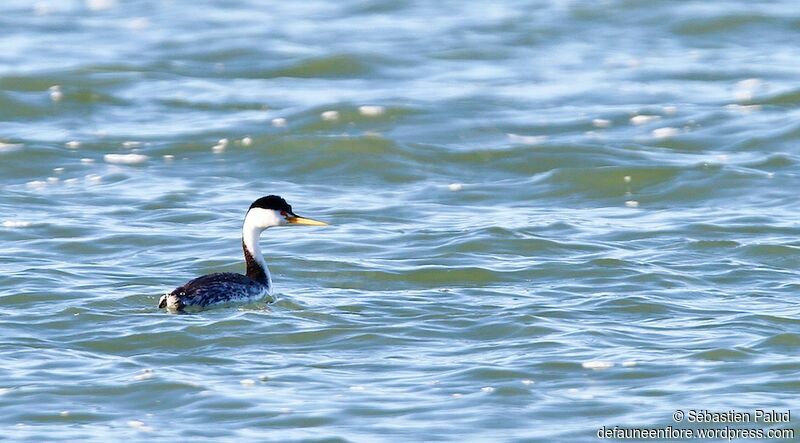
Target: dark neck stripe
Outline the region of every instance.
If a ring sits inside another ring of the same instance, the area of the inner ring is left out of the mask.
[[[243,238],[242,243],[242,248],[243,248],[246,265],[246,275],[250,278],[260,283],[267,285],[268,281],[264,268],[256,261],[252,254],[248,249]]]

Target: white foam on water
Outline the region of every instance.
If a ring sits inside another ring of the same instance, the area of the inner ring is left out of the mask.
[[[138,374],[133,377],[133,380],[138,381],[146,380],[154,377],[154,370],[147,368],[149,369],[144,369]]]
[[[679,129],[672,127],[664,127],[662,128],[658,128],[652,131],[653,137],[658,138],[669,138],[679,134]]]
[[[495,388],[490,386],[486,386],[481,388],[481,391],[485,393],[491,393],[495,392],[496,389]]]
[[[601,370],[610,368],[614,366],[614,362],[604,361],[589,361],[582,363],[582,367],[588,369],[597,370]]]
[[[85,0],[85,4],[88,9],[92,11],[101,11],[110,9],[116,6],[116,0]]]
[[[668,115],[673,115],[677,113],[678,109],[676,106],[664,106],[663,109],[664,113]]]
[[[175,155],[168,154],[167,155],[163,155],[163,159],[168,162],[173,161],[175,157],[173,156]]]
[[[762,81],[757,78],[750,78],[748,79],[742,80],[736,83],[736,87],[740,89],[756,89],[762,85]]]
[[[741,112],[747,114],[754,112],[760,111],[763,107],[760,105],[749,105],[731,104],[725,105],[725,109],[730,110]]]
[[[251,379],[242,379],[244,380],[240,380],[240,385],[248,387],[253,386],[256,384],[255,380]]]
[[[373,117],[379,116],[385,114],[385,109],[383,106],[371,105],[365,105],[358,108],[360,114],[364,116]]]
[[[217,144],[217,145],[212,146],[212,152],[217,154],[225,152],[226,146],[221,144]]]
[[[629,200],[625,202],[625,205],[626,207],[635,208],[639,207],[639,202],[634,200]]]
[[[145,155],[141,154],[105,154],[104,159],[107,163],[118,164],[125,164],[129,165],[138,164],[144,163],[149,158]]]
[[[738,90],[734,92],[734,98],[738,101],[748,101],[752,100],[754,95],[752,90]]]
[[[597,127],[598,128],[606,128],[610,127],[611,123],[611,121],[607,119],[606,119],[596,118],[598,119],[593,119],[592,122],[593,126]]]
[[[20,149],[24,146],[23,144],[13,143],[6,143],[0,142],[0,152],[8,152],[15,151]]]
[[[124,26],[128,29],[135,31],[140,31],[150,27],[150,20],[145,17],[136,17],[130,19],[125,22]]]
[[[95,160],[90,158],[82,158],[80,161],[81,163],[86,164],[91,164],[95,162]]]
[[[330,111],[325,111],[321,113],[321,116],[322,120],[327,121],[335,121],[339,119],[339,112],[334,110],[328,110]]]
[[[64,179],[64,184],[68,186],[71,186],[76,184],[80,181],[78,179],[74,178],[70,178],[65,180]]]
[[[509,140],[513,143],[529,145],[536,145],[543,142],[548,138],[545,136],[528,136],[508,133],[507,136]]]
[[[132,428],[145,432],[153,432],[154,430],[153,428],[148,426],[143,422],[139,420],[131,420],[127,422],[127,425]]]
[[[253,142],[252,138],[250,137],[244,137],[241,141],[242,145],[247,146],[251,146]]]
[[[64,172],[65,168],[63,167],[57,167],[52,169],[55,174],[60,174]]]
[[[531,385],[535,383],[533,380],[527,379],[523,379],[521,382],[522,384],[527,385]]]
[[[31,222],[24,221],[18,220],[5,220],[2,225],[3,227],[8,228],[22,228],[27,227],[31,225]]]
[[[273,118],[271,121],[272,126],[281,128],[286,127],[288,122],[285,118]]]
[[[27,183],[26,184],[29,188],[36,189],[38,190],[43,189],[47,186],[47,182],[40,180],[35,180]]]
[[[592,130],[584,132],[584,136],[590,139],[597,140],[602,139],[604,138],[602,134],[596,131]]]
[[[463,184],[459,183],[452,183],[448,185],[448,189],[455,192],[463,189]]]
[[[637,362],[634,360],[627,360],[622,363],[622,366],[627,367],[632,367],[637,365]]]
[[[136,141],[124,141],[121,145],[125,148],[137,148],[142,146],[142,142]]]
[[[95,174],[89,174],[85,176],[86,180],[91,184],[98,184],[102,182],[102,176]]]
[[[366,391],[366,388],[363,386],[356,385],[358,386],[351,386],[349,389],[354,392],[362,392]]]
[[[626,183],[630,183],[632,179],[631,180],[631,176],[625,176],[624,175],[623,180]]]
[[[60,88],[60,85],[54,85],[50,87],[49,88],[49,92],[50,98],[53,102],[57,102],[62,100],[64,95]]]
[[[642,125],[659,119],[662,117],[655,115],[636,115],[630,119],[630,122],[635,125]]]
[[[33,9],[35,15],[43,16],[44,15],[49,15],[52,11],[50,4],[44,1],[39,1],[34,4]]]
[[[452,396],[450,397],[455,398],[460,398],[464,395],[460,393],[454,393],[450,395]]]
[[[57,177],[48,177],[47,180],[48,183],[51,184],[55,184],[59,182],[61,180]]]
[[[567,390],[567,395],[570,397],[579,399],[584,400],[589,400],[594,398],[594,395],[576,388],[571,388]]]
[[[69,416],[70,414],[70,412],[65,410],[60,412],[60,416],[65,417]]]

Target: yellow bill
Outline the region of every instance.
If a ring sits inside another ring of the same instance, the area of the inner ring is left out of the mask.
[[[291,224],[303,225],[312,226],[327,226],[328,224],[324,222],[298,216],[294,215],[296,216],[291,216],[287,217],[287,221]]]

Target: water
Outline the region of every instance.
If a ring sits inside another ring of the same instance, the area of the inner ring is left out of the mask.
[[[0,420],[4,436],[15,441],[354,441],[594,441],[601,426],[673,427],[674,410],[798,409],[800,330],[800,225],[798,38],[799,11],[795,2],[601,1],[414,2],[410,1],[275,2],[215,0],[193,2],[92,0],[84,1],[4,1],[0,7]],[[330,228],[269,229],[261,240],[278,290],[277,301],[174,316],[155,308],[161,294],[202,273],[243,270],[238,231],[249,202],[270,192],[284,196],[299,214],[328,221]]]

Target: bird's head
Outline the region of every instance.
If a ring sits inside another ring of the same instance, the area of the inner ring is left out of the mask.
[[[293,225],[326,226],[327,223],[299,216],[293,212],[292,207],[281,197],[274,195],[268,195],[260,198],[253,202],[250,207],[245,218],[245,225],[249,225],[262,230],[267,228],[276,226]]]

